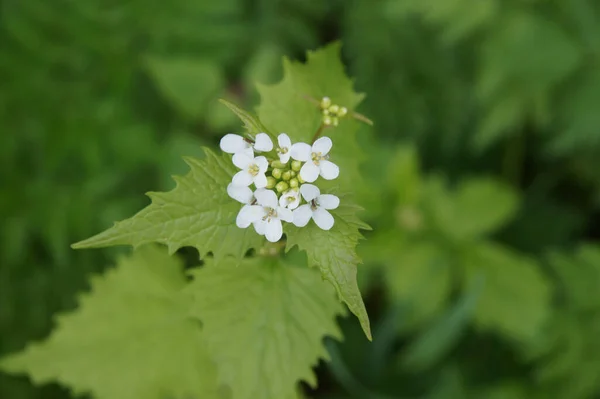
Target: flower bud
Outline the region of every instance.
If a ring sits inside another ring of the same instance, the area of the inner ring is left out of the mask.
[[[301,184],[305,183],[305,182],[304,178],[303,180],[300,174],[298,174],[297,177],[296,177],[300,184],[301,182]]]
[[[268,177],[267,178],[267,184],[266,188],[271,189],[277,184],[277,180],[274,177],[270,176]]]
[[[320,103],[321,108],[326,109],[331,105],[331,99],[328,97],[323,97]]]
[[[348,111],[346,107],[341,107],[338,112],[339,113],[337,113],[339,117],[342,117],[346,115]]]
[[[296,172],[299,172],[302,166],[302,163],[303,162],[294,160],[293,162],[292,160],[291,166],[292,170]]]
[[[296,177],[297,173],[296,171],[292,170],[289,171],[292,178],[295,177]]]
[[[289,182],[290,187],[293,188],[297,188],[299,186],[299,182],[297,178],[292,178]]]
[[[282,177],[283,180],[288,181],[290,180],[292,176],[291,175],[291,171],[288,170],[288,171],[283,172]]]
[[[275,187],[277,191],[277,192],[281,193],[287,190],[289,187],[287,183],[283,181],[280,181]]]
[[[339,119],[336,117],[335,116],[332,120],[332,123],[334,127],[337,127],[339,123]]]
[[[283,171],[280,169],[275,168],[272,172],[272,176],[276,179],[281,179],[282,173]]]
[[[323,124],[328,126],[332,124],[332,118],[328,116],[324,116],[323,119]]]
[[[277,168],[282,169],[286,168],[286,164],[283,163],[278,160],[275,160],[271,162],[271,166],[274,168]]]
[[[329,107],[329,111],[334,114],[337,114],[339,110],[339,106],[337,105],[332,105]]]

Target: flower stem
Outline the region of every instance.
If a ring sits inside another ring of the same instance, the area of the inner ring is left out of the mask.
[[[319,137],[323,130],[325,126],[322,122],[319,126],[319,127],[315,133],[315,134],[312,139],[312,143],[310,144],[314,144],[314,143]]]

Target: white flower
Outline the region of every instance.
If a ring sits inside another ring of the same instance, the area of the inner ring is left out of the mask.
[[[279,156],[280,162],[285,164],[289,161],[291,154],[291,146],[292,148],[291,140],[287,134],[281,133],[278,137],[278,142],[279,148],[278,146],[277,152]]]
[[[232,183],[236,186],[248,186],[253,183],[255,184],[256,188],[262,188],[267,186],[267,180],[265,173],[268,167],[268,160],[263,156],[259,156],[255,158],[251,157],[248,153],[240,152],[233,155],[233,164],[242,170],[237,173],[233,176]]]
[[[252,207],[256,202],[255,196],[250,188],[246,186],[236,186],[231,182],[227,187],[227,192],[230,197],[245,205],[238,214],[236,220],[236,225],[241,228],[247,228],[251,223],[253,213],[254,214],[262,215],[262,210]],[[264,188],[258,190],[265,190]]]
[[[288,222],[292,222],[293,218],[292,211],[283,207],[279,206],[276,194],[272,190],[260,189],[255,191],[254,196],[258,205],[247,205],[242,208],[237,216],[236,223],[237,227],[245,228],[254,223],[255,230],[260,234],[265,236],[271,242],[277,242],[282,237],[283,231],[281,220]]]
[[[300,192],[308,204],[302,205],[293,211],[293,224],[299,227],[303,227],[307,225],[311,217],[320,228],[324,230],[330,230],[334,224],[334,218],[327,210],[336,209],[339,205],[340,201],[337,196],[329,194],[320,194],[320,190],[315,186],[311,184],[303,184],[300,188]]]
[[[302,167],[300,171],[300,175],[303,180],[307,182],[314,182],[320,174],[324,179],[329,180],[337,178],[339,174],[339,170],[338,166],[328,160],[329,156],[327,155],[331,149],[332,145],[332,141],[327,137],[322,137],[315,141],[312,147],[305,143],[296,143],[291,148],[291,156],[296,160],[306,162]]]
[[[281,196],[279,200],[279,206],[290,209],[294,209],[298,207],[300,200],[300,194],[298,189],[290,189]]]
[[[252,147],[253,148],[258,151],[267,152],[273,150],[273,144],[269,136],[265,133],[258,133],[255,138],[254,145],[247,139],[239,135],[233,134],[227,134],[220,140],[220,148],[225,152],[235,154],[243,152],[253,157]]]

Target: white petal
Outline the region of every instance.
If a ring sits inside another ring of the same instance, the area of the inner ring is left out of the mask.
[[[273,148],[273,144],[271,138],[265,133],[258,133],[255,138],[254,150],[255,149],[261,151],[267,152],[272,150]]]
[[[307,182],[313,182],[318,178],[320,170],[319,166],[316,165],[311,161],[305,163],[302,167],[300,171],[300,175],[303,180]]]
[[[259,171],[260,173],[264,173],[267,171],[268,167],[268,162],[265,156],[259,156],[255,158],[254,159],[254,163],[259,166]]]
[[[249,204],[253,198],[253,194],[251,189],[246,186],[237,186],[231,183],[227,187],[227,192],[230,197],[244,204]]]
[[[235,134],[226,134],[220,141],[220,147],[222,151],[233,154],[240,152],[249,147],[251,147],[249,143],[245,141],[243,137]]]
[[[278,207],[277,211],[278,217],[282,220],[287,222],[290,223],[293,221],[293,212],[289,209],[284,208],[282,207]]]
[[[311,148],[308,144],[304,143],[295,143],[295,144],[291,146],[290,153],[291,151],[291,157],[296,160],[305,162],[309,160],[311,156]]]
[[[334,219],[332,215],[328,211],[324,209],[319,207],[312,213],[312,217],[315,222],[317,226],[324,230],[329,230],[333,227],[334,223]]]
[[[239,168],[240,169],[244,169],[248,168],[249,165],[254,162],[254,160],[247,152],[243,151],[237,153],[233,155],[233,159],[232,160],[235,166]]]
[[[293,209],[297,208],[300,202],[300,195],[296,195],[292,200],[288,201],[286,201],[285,207],[289,209]]]
[[[299,227],[303,227],[307,225],[312,215],[312,211],[310,205],[304,204],[299,207],[293,211],[293,224]]]
[[[267,183],[267,179],[264,173],[258,173],[255,177],[254,175],[253,181],[257,189],[260,189],[266,187]]]
[[[300,191],[304,199],[308,202],[309,202],[316,198],[320,195],[320,191],[319,188],[314,185],[310,184],[304,184],[300,186]]]
[[[249,186],[253,181],[253,177],[247,170],[244,170],[240,171],[234,175],[232,180],[232,184],[236,186]]]
[[[266,227],[266,221],[265,221],[261,219],[253,223],[255,230],[259,235],[265,235]]]
[[[312,152],[319,153],[319,152],[323,155],[325,155],[331,150],[332,146],[332,142],[330,138],[326,137],[322,137],[318,139],[317,139],[312,146]]]
[[[254,159],[254,151],[252,147],[251,147],[249,143],[248,142],[249,147],[240,152],[247,154],[246,155],[249,157],[253,159]]]
[[[279,148],[288,148],[288,150],[291,148],[292,144],[291,145],[291,140],[287,134],[283,133],[281,133],[278,137],[278,142]]]
[[[261,219],[265,214],[264,208],[260,206],[254,205],[244,205],[238,214],[236,220],[236,225],[241,228],[247,228],[251,224]]]
[[[323,194],[318,197],[317,201],[320,207],[321,207],[328,210],[335,209],[339,206],[340,202],[339,198],[337,196],[329,194]]]
[[[278,205],[277,196],[274,191],[270,190],[257,190],[254,194],[256,199],[259,204],[266,207],[270,207],[276,209]]]
[[[288,152],[284,153],[280,153],[279,156],[280,162],[284,163],[285,164],[288,162],[291,156],[291,154],[289,150]]]
[[[272,218],[266,224],[266,228],[265,235],[268,241],[273,242],[277,242],[281,238],[283,233],[282,229],[282,225],[281,221],[277,218]]]
[[[339,175],[339,167],[333,163],[329,161],[325,160],[321,160],[323,161],[320,161],[320,174],[323,178],[327,180],[331,180],[336,179]]]

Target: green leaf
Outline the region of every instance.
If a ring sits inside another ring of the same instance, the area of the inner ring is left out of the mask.
[[[241,259],[249,249],[259,247],[265,239],[250,229],[239,229],[234,222],[241,206],[227,195],[226,188],[236,170],[228,154],[217,155],[209,149],[205,149],[206,158],[200,161],[190,158],[184,158],[192,170],[184,177],[174,177],[177,184],[174,190],[164,193],[153,192],[148,194],[152,201],[150,205],[132,217],[117,223],[111,228],[86,240],[73,244],[73,248],[95,248],[116,245],[131,245],[135,247],[152,242],[167,244],[171,253],[184,246],[192,246],[198,249],[201,258],[211,251],[217,259],[230,254]]]
[[[76,395],[90,392],[98,399],[140,399],[163,399],[169,395],[184,397],[218,398],[217,373],[205,347],[199,323],[188,316],[191,299],[181,292],[186,283],[181,262],[156,247],[144,247],[129,257],[120,258],[115,269],[109,270],[105,275],[92,277],[91,292],[81,295],[78,309],[71,313],[59,316],[56,321],[57,327],[50,337],[41,343],[34,343],[22,352],[3,359],[0,363],[0,369],[10,373],[28,373],[37,384],[57,381],[70,387]]]
[[[541,272],[538,264],[533,260],[510,251],[498,245],[490,243],[481,243],[471,248],[464,256],[463,261],[465,269],[464,284],[467,285],[481,274],[485,277],[485,285],[474,315],[474,321],[481,329],[495,329],[517,340],[528,340],[537,334],[549,315],[550,288],[546,279]]]
[[[310,222],[307,226],[300,228],[288,223],[283,227],[287,237],[287,251],[296,245],[307,253],[309,265],[319,267],[323,278],[332,283],[341,299],[347,304],[351,312],[358,318],[367,338],[371,341],[371,333],[369,319],[356,281],[357,265],[361,261],[356,252],[356,247],[362,236],[359,229],[369,229],[369,226],[360,220],[356,214],[362,209],[342,197],[341,204],[338,209],[330,211],[334,218],[335,224],[331,230],[325,231],[316,226],[315,222]]]
[[[260,121],[258,120],[252,115],[246,111],[238,107],[234,104],[230,102],[220,98],[219,102],[220,102],[229,108],[232,112],[236,114],[244,124],[244,126],[249,133],[254,134],[262,132],[267,132],[266,128],[262,125]]]
[[[310,143],[321,122],[321,113],[318,107],[305,97],[309,96],[317,100],[328,95],[334,104],[347,107],[349,111],[354,110],[365,95],[353,92],[353,81],[346,76],[340,58],[341,45],[336,42],[314,52],[308,51],[306,64],[283,59],[284,79],[275,85],[258,85],[261,102],[258,108],[258,115],[263,124],[273,133],[286,132],[294,142],[305,142]],[[330,153],[332,161],[340,167],[340,175],[335,184],[345,188],[354,186],[360,175],[358,168],[359,163],[364,157],[355,137],[360,123],[349,116],[341,120],[338,127],[324,129],[322,136],[330,137],[334,143]]]
[[[145,60],[146,67],[155,81],[157,86],[167,99],[185,116],[196,120],[203,115],[209,102],[223,87],[225,83],[220,69],[215,63],[193,58],[164,58],[152,56]]]
[[[316,378],[310,369],[321,358],[328,357],[321,340],[327,335],[340,339],[341,334],[334,318],[344,312],[329,285],[320,280],[318,273],[311,269],[289,266],[275,258],[251,258],[237,262],[231,258],[218,262],[208,259],[205,267],[192,271],[194,279],[187,290],[195,299],[192,312],[202,320],[204,333],[211,353],[218,364],[221,381],[231,386],[234,399],[282,399],[295,398],[295,385],[300,379],[316,386]]]
[[[463,181],[449,197],[441,198],[433,198],[435,205],[432,209],[438,226],[450,236],[457,239],[471,239],[494,232],[511,218],[518,209],[519,198],[511,187],[491,179],[480,178]]]

